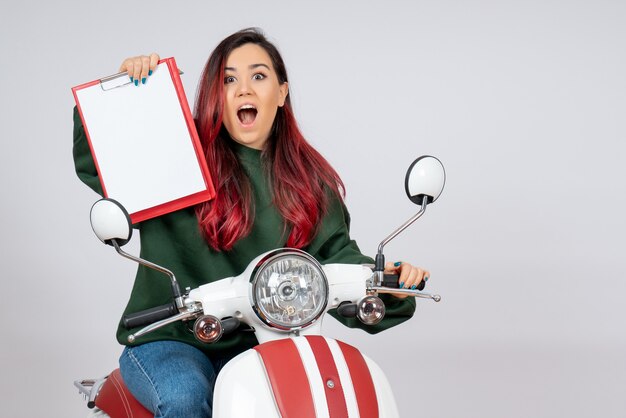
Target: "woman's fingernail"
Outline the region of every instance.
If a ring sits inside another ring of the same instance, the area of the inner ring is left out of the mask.
[[[142,84],[145,84],[146,82],[146,78],[144,78],[146,77],[142,78]]]
[[[411,290],[415,290],[417,286],[416,285],[412,285],[411,288]]]
[[[402,263],[403,262],[397,261],[399,262],[395,262],[394,265],[396,267],[400,266]]]
[[[149,70],[148,76],[150,76],[154,73],[153,72],[152,70]]]
[[[130,81],[132,84],[133,80],[133,78],[131,75],[130,77]]]
[[[401,282],[399,286],[399,288],[403,288],[404,286],[404,282]]]
[[[429,278],[430,277],[425,276],[423,280],[425,282],[427,282]]]
[[[136,86],[138,86],[139,82],[139,80],[138,79],[134,80],[135,87]]]

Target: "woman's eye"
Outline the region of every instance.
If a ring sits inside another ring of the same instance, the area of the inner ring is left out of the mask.
[[[232,83],[236,80],[235,77],[231,76],[227,76],[226,78],[225,76],[224,83],[227,84]]]
[[[253,77],[254,80],[262,80],[266,77],[265,75],[261,73],[256,73],[258,74],[254,74]]]

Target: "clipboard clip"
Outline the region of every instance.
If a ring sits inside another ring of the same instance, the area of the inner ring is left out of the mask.
[[[133,84],[128,77],[127,72],[121,72],[99,79],[100,86],[103,91],[109,91],[118,88]],[[185,73],[179,69],[179,75],[183,75]],[[124,76],[126,79],[124,80]]]

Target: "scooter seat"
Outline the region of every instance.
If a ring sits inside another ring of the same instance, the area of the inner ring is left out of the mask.
[[[106,381],[100,390],[95,400],[96,407],[107,413],[112,418],[152,418],[155,416],[135,399],[126,386],[121,376],[119,369],[115,369],[108,377]]]

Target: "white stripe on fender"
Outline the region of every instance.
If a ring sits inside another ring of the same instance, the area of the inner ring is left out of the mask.
[[[326,341],[333,356],[334,360],[339,376],[343,390],[349,417],[352,418],[359,418],[360,416],[356,396],[353,385],[351,376],[343,354],[335,339],[325,338]]]
[[[314,354],[308,342],[305,337],[293,337],[292,339],[299,353],[308,378],[315,407],[317,418],[329,418],[329,412],[325,393],[324,384],[321,377]]]

